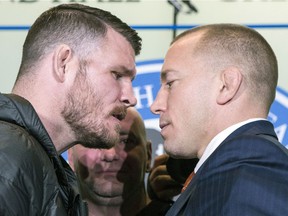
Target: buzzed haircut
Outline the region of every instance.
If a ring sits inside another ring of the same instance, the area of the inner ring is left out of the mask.
[[[101,9],[75,3],[72,4],[62,4],[52,8],[42,13],[33,24],[28,32],[23,48],[22,59],[20,69],[17,78],[26,73],[33,67],[36,67],[38,61],[56,46],[60,44],[65,44],[71,47],[74,53],[83,59],[89,54],[89,48],[92,49],[93,45],[92,44],[105,37],[109,27],[112,28],[123,36],[131,44],[136,56],[140,53],[142,44],[141,39],[136,31],[118,18],[109,12]]]

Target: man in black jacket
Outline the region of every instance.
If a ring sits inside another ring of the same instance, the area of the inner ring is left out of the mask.
[[[23,56],[19,72],[11,94],[0,94],[0,215],[87,215],[87,207],[82,201],[78,191],[74,173],[59,154],[78,143],[87,147],[100,148],[110,148],[119,140],[120,121],[125,117],[127,108],[136,104],[131,82],[135,75],[135,56],[141,51],[141,40],[135,31],[119,19],[108,12],[99,9],[77,4],[63,4],[50,9],[42,14],[34,23],[28,33],[23,48]]]

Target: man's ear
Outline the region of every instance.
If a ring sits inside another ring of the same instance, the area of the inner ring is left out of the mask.
[[[146,145],[147,151],[147,155],[146,168],[146,172],[150,172],[151,168],[152,156],[152,144],[150,140],[149,141],[148,140]]]
[[[65,76],[67,72],[67,65],[72,58],[72,52],[71,48],[68,45],[62,44],[59,46],[58,46],[54,53],[53,61],[54,71],[54,75],[56,79],[60,82],[64,82],[65,80]]]
[[[227,103],[232,100],[237,93],[240,87],[242,82],[243,76],[239,69],[236,67],[228,67],[230,68],[226,68],[221,74],[221,85],[219,93],[217,99],[217,103],[221,105],[223,105]]]

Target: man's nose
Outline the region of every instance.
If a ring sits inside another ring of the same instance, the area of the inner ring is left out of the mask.
[[[159,115],[162,112],[160,111],[164,111],[166,108],[165,96],[164,92],[160,89],[158,92],[156,97],[153,103],[151,104],[150,109],[152,113]]]
[[[122,85],[124,85],[122,91],[121,100],[125,105],[128,109],[128,107],[133,107],[137,104],[137,100],[134,94],[133,88],[131,80],[127,81]]]
[[[109,149],[104,149],[102,150],[103,156],[103,160],[107,162],[111,162],[115,160],[118,160],[119,158],[119,157],[115,148],[116,147],[113,147]]]

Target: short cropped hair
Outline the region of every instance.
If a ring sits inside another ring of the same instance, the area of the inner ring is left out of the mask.
[[[235,66],[240,69],[244,78],[245,82],[251,91],[252,96],[253,95],[265,104],[268,110],[275,98],[276,89],[278,78],[278,68],[276,55],[269,44],[260,33],[253,29],[248,27],[236,24],[230,24],[212,24],[195,27],[177,36],[172,42],[172,44],[181,39],[195,32],[201,32],[202,33],[199,40],[193,49],[193,53],[200,56],[204,56],[207,60],[207,66],[215,68],[230,66]]]
[[[105,37],[109,26],[117,32],[124,36],[131,45],[136,55],[140,54],[142,43],[141,45],[141,40],[136,31],[118,18],[107,11],[85,5],[73,3],[74,4],[62,4],[52,8],[42,13],[31,27],[29,31],[23,46],[22,60],[19,72],[18,77],[28,72],[30,68],[34,66],[46,54],[59,44],[64,43],[71,47],[73,52],[81,58],[86,57],[89,53],[89,48],[93,48],[92,44]]]

